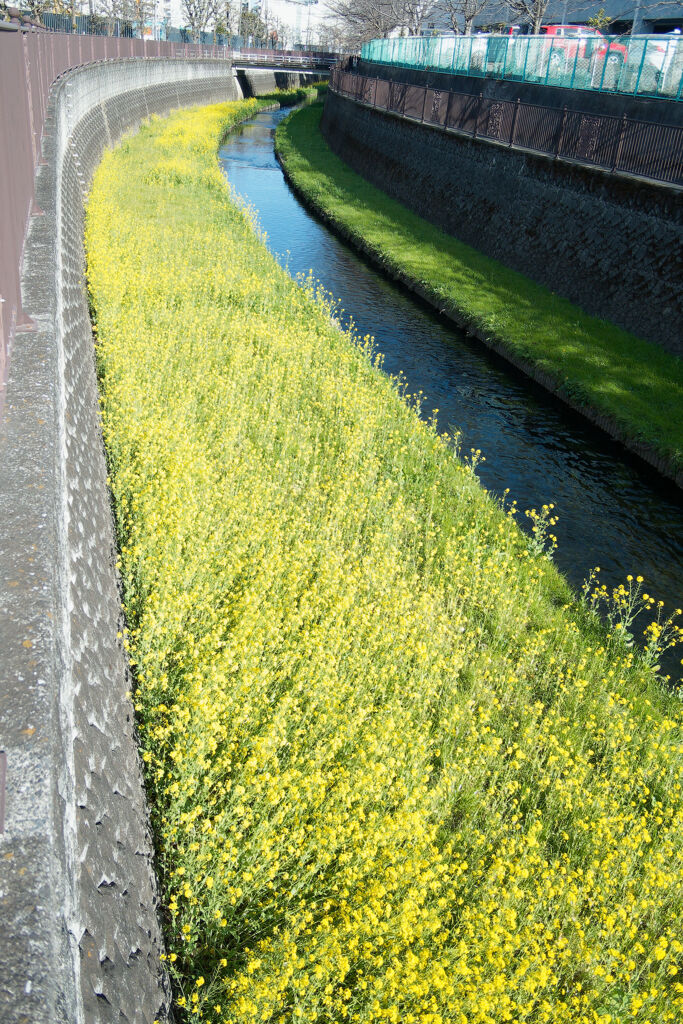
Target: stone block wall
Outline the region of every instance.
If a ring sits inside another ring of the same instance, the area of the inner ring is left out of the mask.
[[[683,240],[681,190],[590,169],[408,121],[394,115],[364,107],[349,99],[328,91],[321,128],[331,148],[357,172],[426,219],[465,242],[571,300],[587,312],[611,322],[683,356]]]
[[[103,149],[150,114],[181,106],[242,97],[232,70],[225,62],[136,59],[88,65],[58,80],[51,96],[36,187],[39,214],[31,219],[23,266],[23,306],[33,325],[15,337],[0,437],[0,648],[2,652],[2,683],[0,687],[0,745],[7,757],[6,817],[0,835],[0,1018],[4,1024],[98,1024],[104,1022],[147,1024],[168,1019],[171,992],[158,957],[162,949],[150,834],[135,737],[127,662],[120,638],[122,619],[115,567],[115,540],[100,427],[94,354],[84,282],[83,199]]]

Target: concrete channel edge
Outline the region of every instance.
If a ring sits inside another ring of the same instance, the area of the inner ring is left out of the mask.
[[[83,200],[103,150],[150,115],[183,106],[242,97],[232,69],[223,62],[159,59],[110,61],[85,66],[60,78],[52,90],[36,186],[37,215],[31,219],[24,255],[22,283],[24,307],[32,322],[14,340],[3,422],[0,426],[0,647],[3,653],[0,692],[0,748],[6,761],[5,814],[0,833],[0,1016],[4,1024],[131,1022],[146,1024],[170,1019],[170,985],[158,957],[163,948],[149,824],[136,743],[129,670],[121,639],[122,617],[116,574],[116,548],[100,425],[94,352],[84,283]]]

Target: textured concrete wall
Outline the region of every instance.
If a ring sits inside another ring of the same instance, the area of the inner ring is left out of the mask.
[[[42,213],[31,220],[23,270],[23,305],[35,325],[16,337],[0,434],[0,648],[3,654],[0,693],[0,746],[7,754],[6,820],[0,838],[0,1019],[4,1023],[148,1022],[167,1019],[170,988],[158,961],[161,945],[150,836],[134,731],[127,661],[119,639],[121,612],[115,572],[115,543],[100,430],[93,347],[84,284],[83,197],[102,150],[148,115],[184,105],[240,97],[232,69],[213,61],[127,61],[90,65],[65,76],[55,86],[50,103],[35,194]]]
[[[285,72],[262,70],[239,70],[237,74],[238,82],[245,97],[253,97],[263,95],[278,89],[295,89],[312,83],[321,80],[324,76],[314,73]]]
[[[683,356],[683,243],[681,190],[607,174],[406,121],[392,115],[362,107],[351,100],[328,91],[321,128],[331,148],[364,177],[451,234],[566,297],[590,313],[613,322],[676,353]]]
[[[0,240],[0,408],[1,415],[8,357],[16,324],[22,325],[20,265],[29,216],[32,207],[34,179],[40,155],[40,143],[52,84],[61,75],[78,67],[98,61],[127,58],[178,58],[184,61],[209,58],[230,63],[231,52],[220,46],[180,45],[164,41],[100,36],[84,36],[75,33],[0,31]]]

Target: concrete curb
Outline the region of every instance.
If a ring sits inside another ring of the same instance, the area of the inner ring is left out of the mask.
[[[7,755],[6,821],[0,835],[0,1019],[5,1023],[149,1022],[169,1019],[170,987],[159,960],[162,945],[151,839],[135,737],[127,660],[120,641],[121,611],[115,571],[115,541],[100,428],[95,360],[84,284],[83,199],[103,150],[151,114],[187,105],[242,97],[232,71],[224,62],[132,59],[90,65],[65,75],[53,86],[43,142],[44,164],[37,174],[36,199],[42,213],[32,219],[25,249],[22,284],[25,308],[34,325],[15,339],[0,437],[0,642],[4,661],[0,691],[0,747]]]

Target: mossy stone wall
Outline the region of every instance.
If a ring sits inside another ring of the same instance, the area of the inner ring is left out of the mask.
[[[569,299],[589,313],[612,322],[679,355],[683,355],[683,242],[681,190],[559,161],[408,121],[392,114],[373,110],[328,90],[321,127],[327,142],[355,171],[428,220],[467,243]]]

